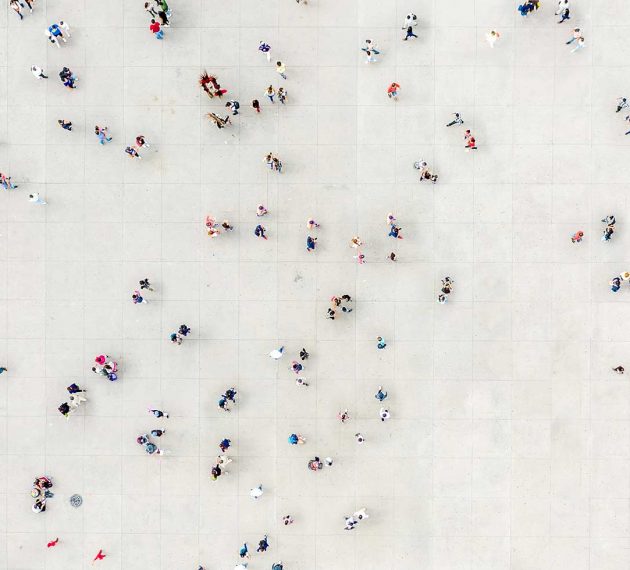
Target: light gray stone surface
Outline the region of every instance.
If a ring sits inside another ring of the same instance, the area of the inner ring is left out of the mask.
[[[606,282],[628,267],[630,144],[615,98],[630,94],[627,41],[630,30],[630,3],[619,0],[573,0],[572,20],[558,26],[551,0],[525,20],[516,13],[517,0],[313,0],[305,7],[292,0],[172,0],[172,24],[161,43],[151,37],[142,0],[39,1],[21,23],[10,9],[0,13],[0,170],[13,176],[20,189],[0,193],[0,364],[10,368],[0,379],[0,569],[85,569],[100,547],[108,553],[102,569],[228,570],[238,563],[238,547],[269,534],[270,551],[251,557],[250,570],[283,560],[286,570],[334,569],[535,570],[550,568],[625,570],[630,563],[630,383],[610,367],[629,363],[630,294],[626,288],[613,296]],[[210,110],[224,111],[220,102],[207,100],[195,82],[205,67],[242,103],[233,127],[220,132],[203,117]],[[267,104],[262,91],[280,79],[257,48],[264,39],[287,65],[289,105]],[[31,513],[30,482],[42,472],[54,478],[56,495],[43,515]],[[89,403],[68,421],[56,411],[71,380],[88,388]],[[148,457],[135,442],[136,434],[164,424],[166,457]],[[92,358],[105,351],[121,362],[121,380],[112,384],[90,373]],[[231,473],[212,483],[207,475],[224,435],[233,440]],[[355,311],[332,322],[324,318],[329,296],[347,292],[356,298]],[[59,18],[70,22],[74,37],[60,49],[47,45],[43,28]],[[305,363],[309,389],[296,388],[288,364],[303,345],[313,356]],[[474,155],[463,152],[463,127],[443,128],[453,111],[460,111],[480,146]],[[204,215],[229,218],[237,229],[212,241],[204,233]],[[230,416],[215,409],[218,395],[231,384],[239,388],[239,406]],[[141,132],[155,147],[140,161],[130,161],[122,151]],[[418,184],[413,162],[424,157],[441,177],[437,185]],[[343,530],[343,516],[365,505],[372,516],[351,534]],[[142,277],[149,277],[158,290],[140,307],[129,296]],[[252,236],[259,202],[269,207],[267,243]],[[321,222],[317,252],[308,254],[304,245],[309,215]],[[456,290],[445,307],[435,303],[440,276],[453,276]],[[573,55],[565,44],[573,25],[583,27],[587,48]],[[610,243],[600,243],[601,217],[615,213],[619,229]],[[359,48],[368,36],[380,43],[380,62],[368,66]],[[393,418],[382,425],[373,394],[382,383]],[[307,472],[306,460],[314,454],[334,456],[335,465],[318,473]],[[404,14],[419,14],[418,39],[402,43]],[[78,90],[65,90],[56,75],[65,64],[79,75]],[[387,236],[386,213],[395,212],[406,239],[397,243]],[[365,241],[366,264],[359,267],[347,242],[356,233]],[[193,333],[179,348],[168,343],[168,334],[184,321]],[[266,170],[262,158],[273,150],[286,166],[281,177]],[[94,124],[108,125],[114,141],[102,148],[93,133]],[[172,413],[169,421],[153,421],[148,406],[162,407]],[[398,102],[388,100],[384,91],[392,80],[402,85]],[[285,439],[293,430],[308,438],[305,447],[289,446]],[[51,79],[37,82],[28,70],[33,63],[44,67]],[[288,354],[277,364],[265,355],[283,343]],[[492,50],[483,36],[494,27],[503,35]],[[267,492],[255,503],[247,492],[261,482]],[[50,203],[40,208],[26,199],[35,190]],[[84,496],[83,506],[74,510],[67,501],[74,492]],[[344,426],[334,416],[347,406],[353,418]],[[58,118],[73,120],[72,134],[57,127]],[[568,239],[579,228],[587,233],[580,246]],[[257,117],[249,105],[253,97],[264,107]],[[377,335],[389,341],[386,350],[376,351]],[[288,528],[280,523],[287,512],[297,521]],[[353,439],[358,430],[368,439],[360,448]],[[61,544],[47,551],[46,542],[58,536]],[[400,261],[385,260],[394,245]]]

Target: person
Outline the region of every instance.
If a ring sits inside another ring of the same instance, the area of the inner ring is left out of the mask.
[[[280,86],[277,93],[278,99],[283,105],[287,103],[286,102],[288,94],[285,88]]]
[[[138,290],[135,290],[132,295],[132,300],[134,304],[144,304],[148,303],[148,301],[142,297],[142,296]]]
[[[472,135],[470,130],[466,130],[465,132],[464,139],[466,143],[465,148],[466,151],[472,150],[476,150],[477,149],[476,142],[475,138]]]
[[[58,410],[64,417],[68,418],[71,411],[70,407],[67,402],[63,402],[58,408]]]
[[[261,112],[260,105],[259,101],[257,99],[253,99],[252,102],[252,106],[257,113],[259,113]]]
[[[141,290],[146,289],[150,291],[154,291],[154,289],[152,288],[148,278],[144,278],[146,279],[141,279],[139,282],[140,288]]]
[[[186,324],[181,324],[178,330],[178,332],[179,334],[185,337],[189,335],[187,334],[190,334],[191,330]]]
[[[390,252],[388,256],[386,257],[391,261],[396,261],[396,256],[395,252]]]
[[[133,159],[134,158],[143,159],[137,151],[136,148],[131,146],[127,146],[125,149],[125,153],[129,155],[129,157]]]
[[[263,494],[263,487],[261,483],[259,486],[254,488],[250,489],[250,497],[256,500],[256,499],[260,498]]]
[[[609,241],[611,238],[614,232],[614,226],[612,225],[608,225],[603,229],[603,234],[601,240],[604,241]]]
[[[239,557],[242,558],[249,558],[250,556],[248,552],[248,550],[247,543],[243,543],[243,544],[239,551]]]
[[[365,42],[365,46],[361,48],[361,50],[367,53],[372,53],[378,55],[381,53],[377,48],[376,42],[370,39],[366,39]]]
[[[624,367],[620,365],[612,369],[618,374],[623,374],[625,371]]]
[[[37,205],[45,205],[48,203],[40,197],[39,193],[33,193],[28,195],[30,196],[28,197],[29,201],[30,202]]]
[[[0,184],[5,190],[14,189],[18,188],[19,186],[12,183],[12,177],[8,177],[2,173],[0,173]]]
[[[166,430],[164,429],[153,429],[155,430],[151,430],[150,434],[154,437],[162,437],[166,432]]]
[[[556,13],[556,15],[559,15],[561,19],[556,23],[560,24],[564,22],[566,20],[570,19],[570,10],[567,6],[566,8],[559,8],[559,9]]]
[[[270,51],[271,51],[271,47],[270,45],[266,43],[261,41],[259,45],[258,49],[261,53],[265,54],[268,62],[272,61],[271,60]]]
[[[294,520],[292,516],[290,515],[285,515],[282,520],[284,525],[287,526],[291,524],[293,524]]]
[[[272,570],[283,570],[283,565],[282,561],[278,561],[280,562],[273,563],[271,569]],[[306,0],[302,0],[302,2],[306,4],[307,3]],[[301,0],[297,0],[299,4],[300,1]]]
[[[161,31],[161,26],[155,19],[151,19],[151,22],[149,28],[152,33],[153,33],[155,38],[159,40],[162,40],[164,35],[162,29]]]
[[[296,385],[299,386],[308,387],[309,385],[305,380],[305,379],[301,377],[297,377],[299,378],[296,378]]]
[[[572,34],[572,36],[566,43],[567,46],[575,41],[579,41],[579,39],[583,37],[582,33],[580,28],[574,28]]]
[[[357,511],[353,514],[353,518],[354,518],[359,521],[369,518],[369,516],[366,511],[366,507],[363,507]]]
[[[379,349],[383,349],[387,346],[383,338],[384,337],[378,336],[377,339],[377,348]]]
[[[491,30],[490,32],[486,34],[486,40],[489,44],[491,48],[494,48],[494,45],[499,38],[500,38],[500,33],[495,30]]]
[[[287,78],[285,71],[286,73],[286,67],[284,63],[280,61],[276,61],[276,71],[285,81]]]
[[[324,459],[324,463],[328,466],[331,467],[333,464],[333,459],[331,457],[327,457]]]
[[[582,231],[576,231],[571,238],[572,243],[579,243],[582,241],[584,234],[584,232]]]
[[[323,465],[320,460],[319,456],[315,456],[314,458],[308,461],[307,466],[308,469],[313,471],[317,471],[323,469]]]
[[[148,149],[150,148],[150,144],[148,143],[143,135],[137,135],[135,139],[136,145],[139,149],[145,147]]]
[[[412,37],[417,38],[419,37],[413,32],[413,28],[412,25],[408,25],[410,26],[403,26],[402,30],[406,30],[406,35],[403,39],[403,41],[407,41],[407,40]]]
[[[398,93],[400,87],[399,83],[394,82],[388,87],[387,92],[387,94],[389,98],[397,99]]]
[[[294,361],[291,362],[291,369],[294,373],[299,374],[303,369],[304,368],[302,364],[294,360]]]
[[[64,41],[64,43],[67,43],[67,39],[65,37],[58,24],[55,23],[48,27],[48,31],[51,37],[53,37],[58,43],[59,39],[60,39]]]
[[[38,79],[47,79],[48,77],[49,76],[45,75],[43,69],[35,65],[34,64],[31,68],[31,70],[32,74]]]
[[[383,392],[382,387],[383,386],[378,386],[377,392],[374,397],[380,402],[381,402],[386,399],[388,394],[387,392]]]
[[[390,418],[390,413],[386,408],[382,407],[381,407],[379,412],[379,416],[382,422],[383,422]]]
[[[76,76],[72,73],[70,69],[66,67],[63,67],[59,74],[60,79],[65,87],[71,89],[75,89],[77,88],[75,84],[77,80]]]
[[[618,277],[614,277],[609,283],[612,292],[617,292],[621,287],[621,279]]]
[[[219,444],[219,446],[223,454],[229,448],[231,444],[231,440],[224,438]]]
[[[344,409],[343,411],[338,412],[337,417],[341,422],[342,424],[346,422],[350,417],[349,414],[348,409]]]
[[[258,237],[262,238],[266,240],[268,239],[266,235],[265,234],[266,228],[259,224],[255,227],[254,234],[257,238]]]
[[[284,351],[284,346],[281,346],[280,348],[272,350],[268,355],[272,359],[276,360],[280,359],[283,355]]]
[[[225,105],[225,107],[230,108],[232,112],[232,115],[238,115],[239,113],[238,109],[240,108],[240,105],[238,101],[234,100],[229,100]]]
[[[580,36],[577,40],[576,46],[571,50],[571,54],[585,47],[585,38]]]
[[[441,291],[446,295],[450,294],[452,291],[453,286],[454,282],[448,275],[441,280],[442,284],[442,286]]]
[[[350,242],[350,247],[357,249],[362,245],[363,245],[363,243],[359,237],[360,236],[353,236]]]
[[[306,240],[306,248],[308,252],[313,251],[315,250],[317,238],[309,235]]]
[[[306,350],[305,348],[302,348],[299,354],[300,357],[302,361],[303,361],[309,358],[309,354]]]
[[[108,128],[106,127],[102,127],[102,128],[97,125],[96,127],[95,125],[95,133],[101,145],[105,145],[106,142],[111,142],[112,138],[108,136]]]
[[[276,92],[272,85],[269,85],[265,92],[265,94],[269,99],[271,103],[274,103],[274,97],[276,94]]]
[[[175,332],[170,334],[170,340],[172,344],[181,345],[183,341],[183,340],[182,336]]]
[[[410,26],[415,26],[418,24],[418,20],[417,16],[413,13],[408,13],[405,17],[404,25],[405,27]]]
[[[65,21],[61,20],[60,19],[59,26],[59,27],[63,36],[70,38],[71,37],[70,30],[70,26]]]
[[[9,4],[10,8],[12,8],[20,18],[22,21],[24,17],[21,11],[21,7],[24,5],[19,2],[19,0],[10,0]]]
[[[628,100],[624,97],[620,97],[622,98],[618,98],[616,111],[617,113],[621,111],[623,109],[629,107]]]
[[[288,438],[288,443],[291,445],[298,445],[298,444],[302,445],[307,441],[299,434],[292,433]]]
[[[268,540],[268,536],[264,535],[263,539],[260,540],[258,545],[257,552],[266,552],[269,546]]]
[[[163,417],[168,419],[169,418],[169,414],[157,409],[148,409],[149,413],[153,414],[155,417],[159,418]]]
[[[392,237],[396,239],[403,239],[403,235],[400,235],[401,228],[395,225],[396,224],[391,224],[390,229],[390,233],[389,231],[388,237]]]
[[[60,126],[65,130],[72,131],[72,122],[68,121],[64,120],[66,119],[62,119],[57,121]]]
[[[452,126],[456,124],[464,124],[464,122],[462,118],[461,119],[461,114],[456,112],[457,113],[453,113],[454,117],[454,119],[445,126],[449,127]]]

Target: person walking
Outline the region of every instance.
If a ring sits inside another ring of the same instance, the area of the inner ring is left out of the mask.
[[[259,224],[255,227],[254,234],[255,236],[266,240],[268,239],[266,235],[265,234],[266,228],[260,224]]]
[[[391,83],[387,90],[387,94],[390,99],[392,99],[396,100],[397,98],[400,87],[399,83],[394,82],[392,83]]]
[[[12,177],[8,177],[2,173],[0,173],[0,184],[5,190],[14,189],[18,188],[19,186],[12,183]]]
[[[492,49],[493,48],[496,42],[500,37],[500,34],[496,30],[492,30],[486,34],[486,40]]]
[[[293,433],[288,436],[288,443],[291,445],[302,445],[306,443],[306,441],[303,437],[302,435]]]
[[[136,145],[138,149],[143,148],[149,149],[150,145],[146,140],[144,136],[145,135],[137,135],[135,139]]]
[[[262,496],[264,492],[263,490],[263,486],[262,484],[258,485],[260,486],[250,489],[250,497],[256,500]]]
[[[39,193],[33,193],[28,196],[29,202],[38,205],[45,205],[48,203],[40,197]]]
[[[390,413],[386,408],[382,407],[381,408],[379,412],[379,416],[382,422],[384,422],[391,417]]]
[[[376,42],[370,39],[366,39],[365,42],[365,46],[361,48],[361,50],[367,53],[371,53],[377,55],[381,53],[377,48]]]
[[[132,295],[132,300],[134,304],[146,304],[149,302],[145,299],[144,299],[138,290],[135,290]]]
[[[619,365],[619,366],[612,368],[612,370],[621,375],[624,374],[625,370],[625,369],[623,366]]]
[[[70,27],[66,21],[60,20],[59,23],[59,27],[63,36],[70,38],[71,36],[70,31]]]
[[[161,40],[163,39],[163,35],[164,35],[163,31],[161,30],[161,26],[155,19],[151,19],[151,22],[149,28],[150,30],[153,34],[156,39]]]
[[[20,3],[19,0],[10,0],[9,5],[10,8],[13,9],[20,18],[22,21],[24,17],[21,11],[21,7],[24,5]]]
[[[387,392],[383,392],[382,387],[383,386],[378,386],[377,392],[374,397],[380,402],[384,401],[387,398],[388,394]]]
[[[48,76],[44,74],[44,70],[41,68],[35,65],[34,64],[31,68],[31,70],[32,74],[38,79],[46,79],[49,77]]]
[[[225,107],[230,108],[231,112],[232,110],[232,115],[238,115],[239,113],[238,109],[240,108],[240,105],[238,101],[234,100],[229,100],[225,105]]]
[[[264,535],[263,539],[260,540],[258,545],[257,552],[266,552],[269,546],[268,540],[268,536]]]
[[[268,214],[268,210],[263,204],[259,204],[257,207],[256,214],[257,217],[261,217],[266,215]]]
[[[243,544],[239,551],[239,556],[241,559],[245,558],[249,558],[250,556],[248,552],[248,548],[247,543],[243,543]]]
[[[407,41],[407,40],[412,37],[417,38],[419,37],[413,32],[413,29],[412,25],[407,26],[401,29],[406,30],[406,35],[403,39],[403,41]]]
[[[314,251],[316,247],[316,245],[317,237],[313,237],[309,235],[306,239],[306,248],[308,252]]]
[[[470,150],[477,150],[476,141],[472,134],[470,130],[466,130],[465,132],[464,139],[466,143],[465,146],[465,151],[467,152]]]
[[[384,340],[383,337],[379,336],[377,338],[377,348],[383,350],[387,345]]]
[[[287,78],[285,71],[286,73],[286,67],[284,63],[280,61],[276,61],[276,71],[285,81]]]
[[[617,99],[617,104],[616,113],[620,112],[623,108],[626,108],[630,106],[628,103],[627,99],[624,97],[622,97]]]
[[[64,120],[66,119],[62,119],[57,121],[60,126],[65,130],[70,131],[72,131],[72,122],[68,121]]]
[[[454,117],[454,119],[445,126],[449,127],[458,124],[464,124],[464,122],[462,118],[461,119],[461,114],[456,112],[457,113],[453,113]]]
[[[169,414],[158,409],[148,409],[148,412],[152,414],[157,418],[161,418],[163,417],[167,419],[169,418]]]
[[[113,138],[108,136],[108,129],[109,128],[105,127],[102,128],[97,125],[96,127],[95,125],[95,133],[101,145],[105,145],[106,143],[107,142],[111,142]]]
[[[268,62],[272,61],[271,60],[271,54],[270,56],[271,47],[270,45],[266,43],[261,41],[259,45],[258,49],[261,53],[265,54]]]
[[[579,42],[580,39],[583,38],[583,35],[580,28],[574,28],[572,33],[572,37],[566,42],[566,46],[574,42]]]
[[[287,103],[286,102],[288,94],[285,88],[280,86],[277,93],[278,99],[283,105]]]
[[[265,94],[269,99],[271,103],[275,103],[274,101],[274,97],[276,94],[276,92],[272,85],[269,85],[265,92]]]
[[[582,231],[578,231],[574,233],[571,238],[572,243],[580,243],[582,240],[584,236],[584,232]]]
[[[252,102],[252,106],[257,113],[259,113],[261,112],[260,105],[259,101],[257,99],[253,99]]]
[[[143,290],[145,289],[153,292],[154,290],[151,285],[148,278],[144,278],[146,279],[142,279],[139,281],[140,289]]]

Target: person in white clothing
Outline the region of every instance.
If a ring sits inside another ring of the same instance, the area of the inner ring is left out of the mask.
[[[486,40],[489,44],[491,48],[494,48],[494,45],[499,38],[500,38],[500,33],[495,30],[491,30],[490,32],[486,34]]]
[[[33,193],[29,195],[29,202],[39,205],[45,205],[48,203],[42,199],[39,194],[40,193]]]
[[[69,38],[71,37],[70,30],[70,28],[66,21],[61,20],[59,23],[59,28],[60,26],[63,35]]]
[[[44,73],[43,69],[35,65],[31,66],[31,71],[36,78],[39,79],[46,79],[49,77],[44,74]]]

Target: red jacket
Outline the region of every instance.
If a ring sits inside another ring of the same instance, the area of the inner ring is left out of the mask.
[[[154,22],[150,24],[150,30],[154,33],[156,33],[160,31],[160,25],[158,22]]]

